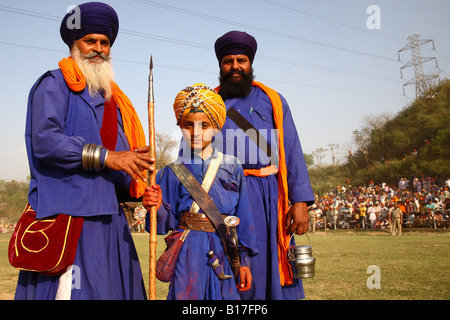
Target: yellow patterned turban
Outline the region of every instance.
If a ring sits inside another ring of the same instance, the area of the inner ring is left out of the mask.
[[[226,108],[221,96],[209,87],[201,83],[197,83],[180,91],[176,97],[173,106],[178,125],[184,116],[185,116],[192,111],[201,111],[205,113],[216,129],[221,129],[226,119]]]

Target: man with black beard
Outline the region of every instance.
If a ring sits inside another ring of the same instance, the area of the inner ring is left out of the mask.
[[[249,291],[240,293],[242,299],[268,300],[273,299],[299,299],[304,298],[303,288],[301,280],[293,278],[287,258],[287,250],[293,243],[292,233],[303,234],[308,230],[308,219],[307,206],[314,204],[314,198],[300,142],[290,109],[286,101],[279,93],[259,82],[254,81],[252,64],[257,48],[256,40],[246,32],[230,31],[215,41],[215,50],[220,68],[220,86],[216,89],[223,98],[227,107],[227,120],[222,129],[222,141],[215,142],[223,145],[224,153],[234,155],[242,162],[249,192],[249,196],[260,254],[250,258],[253,281],[252,287]]]
[[[253,74],[253,70],[252,66],[248,72],[246,72],[238,68],[234,68],[230,67],[230,70],[227,70],[225,74],[221,67],[220,74],[220,94],[224,100],[237,97],[242,98],[246,97],[252,90],[252,83],[254,78]],[[239,63],[239,61],[246,60],[246,56],[243,55],[239,57],[229,57],[230,62],[227,61],[223,64],[226,65],[236,62]]]

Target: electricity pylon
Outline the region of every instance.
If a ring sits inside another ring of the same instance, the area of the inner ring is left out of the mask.
[[[432,74],[428,75],[424,74],[423,64],[429,61],[434,60],[436,64],[436,68],[438,68],[437,61],[436,57],[421,57],[420,46],[425,44],[431,42],[434,50],[435,50],[434,41],[429,39],[430,40],[419,39],[420,36],[418,34],[414,34],[408,37],[409,43],[404,46],[403,48],[398,51],[398,57],[400,61],[400,52],[407,50],[411,50],[412,58],[413,59],[400,68],[401,74],[402,79],[403,77],[402,69],[413,66],[414,68],[415,77],[411,79],[403,85],[403,94],[405,94],[404,87],[408,85],[415,84],[416,90],[416,97],[427,91],[432,85],[432,80],[437,78],[440,76],[437,74]]]

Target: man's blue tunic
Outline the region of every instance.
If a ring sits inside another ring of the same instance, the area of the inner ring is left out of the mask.
[[[100,94],[92,98],[86,89],[80,93],[73,92],[67,87],[61,71],[57,69],[44,74],[31,89],[28,105],[25,136],[31,176],[28,200],[31,206],[36,212],[38,219],[61,213],[85,217],[81,235],[78,244],[74,265],[78,278],[71,295],[72,299],[145,299],[146,295],[139,262],[132,238],[120,202],[131,200],[128,191],[131,179],[126,173],[107,169],[99,173],[91,173],[83,171],[81,161],[82,150],[85,143],[102,144],[100,133],[105,99]],[[46,276],[33,272],[20,271],[16,294],[16,299],[54,299],[59,281],[59,276]],[[118,109],[119,128],[116,151],[129,150],[128,142],[121,125],[122,119]]]
[[[278,184],[276,174],[265,177],[246,176],[246,182],[250,191],[249,196],[260,254],[251,258],[251,267],[253,278],[253,285],[251,290],[240,294],[243,299],[257,299],[261,300],[278,299],[297,299],[304,298],[303,286],[301,280],[294,279],[294,285],[282,287],[280,283],[280,278],[278,266],[277,243],[278,208]],[[286,158],[288,189],[289,200],[291,203],[306,202],[310,205],[315,201],[299,138],[290,109],[285,99],[280,95],[282,102],[283,114],[284,146]],[[278,148],[277,135],[275,128],[272,105],[268,96],[260,89],[254,86],[251,92],[246,98],[235,98],[226,100],[227,111],[232,106],[242,115],[265,137],[271,146],[272,152],[277,152]],[[218,148],[224,153],[236,156],[242,163],[244,169],[260,169],[269,165],[270,161],[266,153],[261,151],[256,145],[228,116],[222,130],[222,139],[217,139]]]

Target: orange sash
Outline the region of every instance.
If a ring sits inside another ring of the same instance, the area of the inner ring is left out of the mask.
[[[278,230],[277,234],[278,250],[278,261],[281,285],[284,286],[293,284],[293,278],[289,263],[288,262],[287,252],[289,248],[290,241],[290,237],[285,227],[286,215],[289,209],[287,174],[287,170],[285,157],[284,142],[283,117],[282,102],[279,93],[259,82],[253,81],[253,85],[264,91],[270,99],[273,109],[275,127],[278,131],[279,165],[277,177],[278,183]],[[259,170],[244,170],[244,175],[266,176],[265,171]],[[216,90],[218,92],[220,88],[219,86]]]
[[[244,175],[247,176],[267,177],[267,176],[275,174],[278,172],[278,168],[274,165],[272,163],[272,165],[259,169],[244,169]]]
[[[127,138],[131,150],[141,147],[146,146],[144,131],[138,116],[131,102],[115,82],[112,82],[112,95],[120,110],[122,116],[125,134]],[[65,79],[68,86],[72,91],[79,92],[83,90],[86,86],[86,79],[74,60],[70,57],[61,60],[58,64],[63,73]],[[132,181],[130,188],[130,195],[138,199],[145,191],[146,185],[141,181],[138,182]]]

